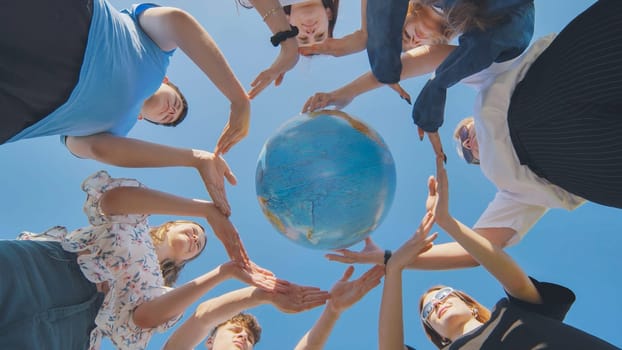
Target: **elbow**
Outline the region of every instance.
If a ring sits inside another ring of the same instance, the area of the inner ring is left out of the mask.
[[[98,160],[105,159],[107,150],[105,136],[101,133],[96,135],[82,136],[68,136],[66,142],[67,146],[71,152],[73,154],[81,158]]]
[[[134,324],[139,327],[143,329],[148,329],[153,328],[158,326],[157,321],[147,312],[143,310],[145,309],[138,306],[134,311],[132,317]]]

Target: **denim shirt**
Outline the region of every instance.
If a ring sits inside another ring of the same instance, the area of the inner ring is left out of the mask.
[[[462,34],[459,39],[459,44],[435,71],[435,76],[428,81],[420,93],[414,105],[412,115],[414,122],[424,130],[430,132],[435,132],[443,124],[446,95],[446,90],[461,80],[486,68],[494,62],[502,62],[517,57],[526,49],[533,35],[535,14],[533,0],[489,0],[487,11],[491,14],[505,14],[506,18],[499,23],[484,30],[472,29]],[[401,67],[401,33],[408,6],[408,0],[389,1],[383,0],[368,0],[367,12],[368,34],[367,50],[373,75],[382,83],[394,83],[400,81]],[[450,8],[457,0],[441,0],[434,4],[442,9]]]

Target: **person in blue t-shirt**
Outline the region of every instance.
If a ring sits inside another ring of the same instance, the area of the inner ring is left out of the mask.
[[[219,155],[226,152],[248,133],[250,114],[249,98],[213,39],[191,15],[180,9],[149,4],[138,4],[120,12],[106,0],[62,0],[58,2],[28,0],[7,3],[2,12],[6,14],[0,24],[0,32],[4,33],[0,40],[0,104],[4,109],[0,131],[0,143],[13,142],[23,139],[51,135],[61,135],[61,140],[74,155],[122,167],[153,167],[186,166],[196,168],[218,208],[226,215],[231,214],[224,188],[224,178],[235,185],[236,179],[226,163]],[[183,50],[218,88],[231,103],[229,120],[217,144],[215,154],[206,151],[175,148],[124,137],[140,117],[159,124],[177,125],[187,114],[186,102],[178,89],[164,78],[170,59],[177,48]]]

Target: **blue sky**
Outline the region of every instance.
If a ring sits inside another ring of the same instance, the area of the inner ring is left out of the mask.
[[[238,178],[238,185],[226,188],[233,213],[231,219],[239,230],[252,259],[281,277],[300,284],[315,285],[328,290],[341,275],[347,266],[325,260],[324,252],[305,249],[280,236],[262,214],[255,194],[254,179],[257,157],[264,142],[280,124],[298,113],[306,99],[315,92],[333,90],[368,70],[367,54],[361,53],[343,58],[316,57],[312,59],[302,58],[295,69],[287,74],[281,87],[267,89],[252,102],[252,118],[249,136],[231,150],[226,159]],[[622,286],[621,268],[622,214],[619,210],[588,203],[574,211],[551,210],[518,245],[507,250],[529,274],[541,280],[554,282],[570,287],[577,295],[577,300],[566,319],[567,323],[622,347],[618,316],[622,309],[618,288]],[[39,231],[55,225],[63,225],[73,230],[87,223],[82,210],[84,195],[80,188],[82,179],[100,169],[106,169],[112,176],[137,178],[150,187],[188,197],[209,198],[195,170],[182,168],[156,169],[123,169],[75,158],[60,144],[57,137],[48,137],[0,146],[0,163],[3,169],[0,184],[0,239],[12,239],[22,230]],[[385,220],[372,236],[381,247],[396,249],[416,228],[423,214],[427,177],[434,172],[434,157],[427,141],[420,143],[410,117],[410,107],[387,87],[366,94],[353,101],[344,111],[365,121],[383,136],[395,159],[397,171],[397,190],[391,210]],[[269,42],[270,33],[254,10],[236,9],[234,1],[169,1],[160,4],[185,8],[200,21],[218,43],[241,82],[247,87],[257,74],[269,65],[278,52]],[[182,52],[176,52],[169,70],[169,78],[179,85],[187,96],[191,110],[186,121],[173,130],[140,122],[128,136],[180,147],[212,150],[228,116],[228,102]],[[448,156],[447,166],[450,182],[450,207],[453,215],[468,224],[473,224],[495,194],[495,189],[474,166],[466,165],[454,152],[450,135],[456,122],[472,113],[474,91],[461,85],[449,90],[445,126],[440,130]],[[417,303],[419,295],[430,286],[441,283],[465,290],[490,307],[504,294],[499,284],[482,268],[465,270],[437,272],[406,271],[404,281],[405,335],[407,343],[420,349],[432,349],[418,322]],[[377,348],[377,320],[381,290],[379,286],[343,314],[328,342],[326,349]],[[291,349],[318,318],[322,308],[295,315],[281,314],[270,305],[252,309],[265,330],[257,349]],[[583,0],[536,1],[536,38],[557,31],[593,2]],[[182,272],[182,283],[210,270],[227,259],[221,244],[210,233],[206,252]],[[345,35],[360,26],[359,0],[342,0],[335,36]],[[427,79],[423,77],[404,82],[403,86],[414,98]],[[237,282],[227,282],[204,296],[203,300],[242,286]],[[160,349],[168,334],[154,336],[149,349]],[[154,225],[172,218],[158,215],[150,220]],[[114,0],[118,9],[132,5],[129,1]],[[436,243],[451,240],[443,231]],[[355,276],[366,270],[368,266],[357,266]],[[103,349],[112,348],[107,342]]]

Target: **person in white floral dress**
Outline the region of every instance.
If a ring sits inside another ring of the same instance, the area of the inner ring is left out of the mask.
[[[108,337],[117,349],[145,349],[154,331],[163,331],[173,326],[181,317],[184,310],[217,284],[229,278],[235,278],[273,292],[287,293],[296,287],[296,293],[289,293],[293,298],[304,297],[304,292],[315,288],[298,286],[279,280],[270,272],[250,263],[250,267],[239,262],[229,262],[175,289],[171,288],[183,266],[202,252],[206,244],[205,232],[200,225],[189,221],[172,221],[157,227],[150,227],[147,221],[148,213],[205,217],[217,235],[238,235],[232,224],[211,202],[183,198],[146,188],[136,180],[111,178],[107,172],[100,171],[87,178],[81,186],[87,195],[84,210],[91,225],[70,232],[58,225],[41,234],[22,233],[18,240],[0,241],[0,264],[3,270],[0,286],[0,349],[99,349],[103,337]]]

